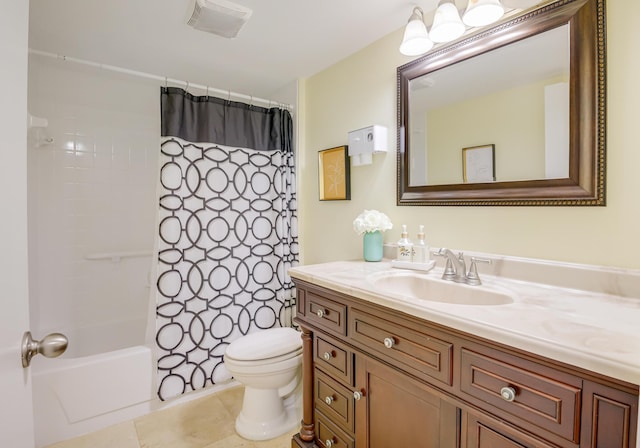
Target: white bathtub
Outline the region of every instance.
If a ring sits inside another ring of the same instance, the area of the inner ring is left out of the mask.
[[[66,353],[55,359],[48,359],[38,356],[32,361],[32,373],[35,437],[37,448],[74,437],[141,416],[152,411],[194,399],[236,384],[229,383],[189,394],[170,402],[158,401],[156,390],[156,371],[150,347],[143,345],[145,322],[130,321],[107,327],[62,332],[68,336],[70,343]],[[137,341],[140,345],[130,346]]]

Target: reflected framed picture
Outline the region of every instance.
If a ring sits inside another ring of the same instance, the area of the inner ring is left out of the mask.
[[[321,201],[344,200],[350,200],[350,166],[347,145],[337,147],[319,151],[319,198]]]
[[[472,183],[493,182],[496,180],[495,171],[495,144],[493,144],[471,147],[462,149],[463,163],[463,181],[466,183]]]

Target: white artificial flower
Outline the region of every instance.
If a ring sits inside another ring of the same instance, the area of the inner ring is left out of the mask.
[[[392,228],[393,226],[389,218],[383,213],[376,210],[364,210],[353,222],[353,227],[355,232],[360,235],[369,232],[379,231],[383,232]]]

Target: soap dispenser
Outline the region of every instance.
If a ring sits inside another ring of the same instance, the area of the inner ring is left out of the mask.
[[[397,243],[397,261],[412,261],[413,243],[409,240],[406,225],[403,225],[402,228],[401,238]]]
[[[429,261],[430,257],[429,248],[425,240],[424,225],[419,225],[419,231],[417,235],[417,240],[413,247],[413,254],[414,252],[413,261],[420,263],[425,263]]]

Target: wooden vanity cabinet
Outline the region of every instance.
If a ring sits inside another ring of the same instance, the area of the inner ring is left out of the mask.
[[[296,280],[298,291],[297,322],[303,330],[304,363],[303,368],[304,412],[301,430],[292,440],[293,448],[619,448],[635,448],[638,413],[638,387],[485,340],[309,283]]]

